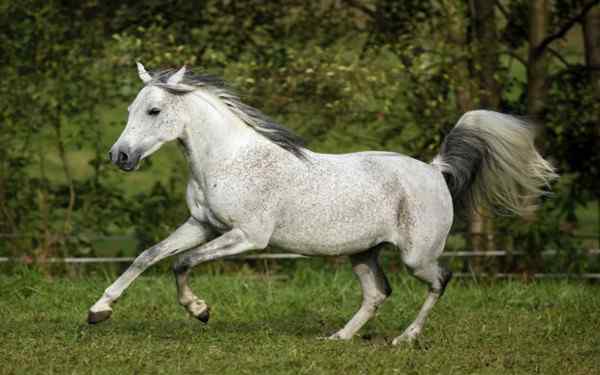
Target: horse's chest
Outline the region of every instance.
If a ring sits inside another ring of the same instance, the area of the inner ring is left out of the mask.
[[[221,217],[214,212],[209,209],[206,210],[206,215],[207,221],[211,227],[220,232],[224,232],[230,230],[232,227],[231,223],[227,220]]]
[[[222,208],[220,204],[215,204],[215,201],[219,202],[220,200],[214,198],[214,191],[202,191],[197,184],[193,184],[188,190],[187,197],[187,202],[191,215],[198,221],[208,224],[216,230],[222,232],[226,231],[231,229],[234,219],[227,211]]]
[[[193,217],[197,220],[201,222],[209,224],[211,227],[220,232],[223,232],[231,229],[231,223],[230,223],[215,212],[211,210],[208,206],[198,204],[198,202],[194,202],[196,203],[190,207],[190,212]]]

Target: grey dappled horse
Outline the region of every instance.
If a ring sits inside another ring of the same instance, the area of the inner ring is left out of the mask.
[[[507,115],[482,110],[465,113],[446,138],[437,157],[429,164],[397,153],[371,151],[340,155],[319,154],[302,147],[294,135],[257,110],[245,104],[216,77],[194,74],[185,68],[149,74],[138,62],[138,73],[145,85],[130,106],[127,126],[110,151],[111,161],[127,172],[136,169],[140,161],[169,141],[178,140],[189,163],[190,173],[186,197],[191,217],[166,239],[143,252],[90,309],[88,321],[95,324],[110,317],[112,304],[144,269],[169,256],[179,255],[174,265],[179,301],[192,315],[205,322],[209,316],[209,306],[192,292],[187,281],[190,270],[199,263],[264,248],[269,244],[299,254],[325,256],[348,255],[363,290],[362,306],[349,322],[330,338],[348,340],[373,316],[377,308],[392,291],[377,260],[380,244],[393,244],[411,273],[429,286],[429,293],[416,319],[393,343],[414,340],[421,331],[427,316],[450,280],[452,274],[437,264],[453,220],[454,207],[498,207],[514,213],[523,213],[555,175],[551,166],[535,151],[533,130],[525,123]]]

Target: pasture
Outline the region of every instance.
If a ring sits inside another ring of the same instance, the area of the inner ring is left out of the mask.
[[[189,317],[176,302],[174,281],[170,274],[155,270],[137,280],[115,307],[112,319],[100,325],[88,326],[85,322],[87,310],[114,277],[112,272],[80,276],[48,278],[27,268],[0,275],[0,373],[5,374],[106,374],[161,373],[244,374],[266,373],[311,374],[508,374],[598,374],[600,362],[600,288],[597,284],[560,280],[532,281],[454,280],[432,313],[423,335],[417,344],[394,347],[389,344],[413,319],[425,297],[426,288],[402,272],[388,272],[394,292],[372,321],[350,342],[319,340],[319,336],[330,334],[342,326],[358,307],[360,299],[359,286],[347,265],[314,267],[310,261],[300,261],[286,272],[256,272],[244,267],[240,273],[216,272],[215,268],[203,267],[195,271],[190,284],[212,306],[210,322],[205,325]]]

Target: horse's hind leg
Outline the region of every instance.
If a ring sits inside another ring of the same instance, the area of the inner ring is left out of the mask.
[[[361,307],[347,324],[339,331],[331,336],[330,339],[339,339],[346,340],[351,339],[356,332],[369,320],[373,317],[377,309],[391,293],[391,289],[387,280],[383,272],[378,263],[379,248],[374,248],[368,251],[350,256],[353,271],[359,280],[362,288],[363,296]]]
[[[429,285],[429,291],[425,302],[421,308],[416,318],[405,330],[401,335],[393,340],[393,346],[402,342],[411,342],[415,340],[422,330],[428,315],[438,300],[442,295],[446,287],[452,276],[452,272],[440,266],[437,261],[437,257],[441,253],[441,249],[436,252],[434,259],[425,259],[427,255],[412,257],[408,256],[403,257],[404,262],[415,277]]]

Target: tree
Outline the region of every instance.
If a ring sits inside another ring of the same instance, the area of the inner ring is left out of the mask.
[[[5,80],[1,94],[3,122],[3,150],[0,154],[0,168],[3,172],[0,181],[2,193],[1,210],[3,229],[18,237],[24,232],[26,241],[14,242],[13,253],[23,252],[22,247],[37,249],[36,254],[44,258],[63,248],[73,228],[73,215],[77,202],[77,188],[66,152],[68,142],[73,147],[86,141],[97,142],[97,130],[90,126],[98,119],[95,113],[99,98],[110,101],[111,95],[107,88],[111,72],[101,65],[103,37],[95,31],[103,29],[99,19],[86,20],[83,14],[98,6],[93,1],[80,3],[79,8],[58,2],[42,2],[33,0],[26,3],[13,3],[5,4],[0,15],[3,32],[0,37],[2,53],[0,70]],[[45,149],[46,144],[38,140],[43,133],[58,153],[63,174],[62,183],[52,184],[47,174],[48,154]],[[81,124],[75,129],[65,130],[65,121]],[[34,177],[27,173],[26,167],[39,169]]]
[[[593,110],[595,114],[595,131],[593,132],[594,144],[600,144],[600,53],[600,6],[596,5],[588,11],[584,18],[583,27],[583,32],[585,52],[585,61],[593,92],[592,94],[596,104]],[[598,207],[598,224],[597,233],[600,237],[600,187],[598,186],[594,189],[592,184],[592,189],[595,190],[595,197]],[[595,174],[598,175],[598,170]]]

